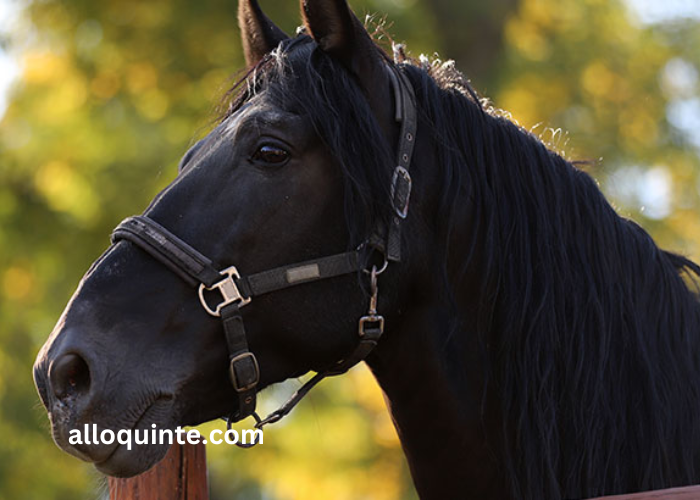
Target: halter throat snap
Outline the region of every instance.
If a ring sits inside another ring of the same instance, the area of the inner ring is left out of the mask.
[[[121,240],[131,241],[176,274],[192,287],[197,287],[200,302],[205,311],[212,316],[221,318],[229,354],[229,378],[238,398],[238,411],[227,418],[228,425],[252,415],[256,419],[255,428],[260,429],[267,424],[277,422],[289,413],[317,383],[326,377],[342,374],[366,358],[377,344],[384,331],[384,319],[377,311],[378,292],[377,277],[385,270],[388,263],[401,261],[401,226],[408,213],[412,182],[409,171],[413,153],[417,123],[417,117],[414,90],[409,80],[397,66],[390,66],[390,80],[394,94],[396,111],[395,118],[400,127],[396,164],[391,179],[391,204],[393,212],[388,225],[381,224],[374,228],[367,243],[356,250],[280,267],[243,277],[234,266],[219,270],[211,260],[174,234],[147,216],[136,216],[125,219],[113,231],[111,239],[114,245]],[[263,420],[255,413],[257,388],[260,380],[260,373],[257,359],[248,347],[241,309],[259,296],[302,284],[363,271],[363,250],[376,249],[384,256],[384,265],[366,270],[370,275],[371,298],[367,314],[358,320],[358,344],[346,358],[319,372],[302,386],[284,405]]]

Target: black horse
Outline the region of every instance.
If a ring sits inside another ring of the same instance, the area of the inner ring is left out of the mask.
[[[87,273],[36,361],[34,376],[59,446],[111,475],[130,476],[148,469],[164,455],[166,446],[69,445],[68,430],[95,423],[102,430],[194,425],[225,415],[234,420],[253,414],[256,393],[269,385],[313,371],[338,374],[364,358],[384,392],[420,495],[424,498],[576,498],[700,483],[700,312],[697,264],[659,249],[641,227],[616,215],[590,177],[517,126],[483,106],[465,79],[450,63],[404,61],[400,48],[394,63],[378,48],[343,0],[303,0],[305,29],[290,39],[265,17],[254,0],[240,0],[239,16],[249,73],[230,93],[230,105],[216,128],[184,156],[178,177],[153,201],[142,217],[127,220],[115,231],[115,242]],[[216,313],[218,292],[223,323],[207,314],[204,306]],[[191,286],[200,284],[201,304]]]

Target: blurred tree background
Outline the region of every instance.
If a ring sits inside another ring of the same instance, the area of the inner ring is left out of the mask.
[[[102,0],[0,0],[0,85],[14,77],[10,90],[0,89],[0,500],[101,498],[105,495],[104,481],[92,468],[59,451],[50,440],[47,419],[31,382],[31,364],[84,271],[107,245],[109,232],[123,217],[140,212],[151,198],[175,176],[179,156],[212,125],[212,110],[236,69],[243,65],[233,0]],[[501,0],[353,0],[355,12],[386,16],[393,39],[407,42],[410,53],[453,58],[480,91],[571,159],[593,160],[589,167],[622,215],[634,217],[665,246],[700,260],[700,4],[699,0]],[[221,446],[208,447],[213,499],[396,499],[415,498],[400,447],[380,394],[366,368],[357,368],[349,376],[327,382],[285,422],[266,432],[266,445],[247,451]],[[267,13],[291,34],[300,20],[296,0],[261,0]],[[299,385],[295,381],[264,396],[264,409],[270,409]]]

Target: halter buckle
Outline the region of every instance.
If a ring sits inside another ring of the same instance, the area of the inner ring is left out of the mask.
[[[255,388],[259,381],[259,367],[256,357],[250,352],[244,352],[232,358],[229,365],[229,373],[232,384],[236,392],[241,393]],[[239,365],[240,371],[236,371],[236,365]]]
[[[396,215],[402,219],[406,219],[409,209],[410,198],[412,187],[412,180],[408,171],[403,166],[397,166],[394,171],[391,184],[391,195],[392,205]]]
[[[220,317],[222,308],[229,304],[236,303],[241,307],[251,302],[251,298],[243,296],[238,288],[235,279],[241,279],[236,267],[232,266],[220,272],[225,278],[209,287],[201,283],[198,291],[201,304],[208,313],[215,317]],[[213,309],[208,303],[205,298],[205,291],[213,291],[218,290],[224,299]]]
[[[364,316],[360,318],[358,326],[358,333],[361,339],[371,341],[378,341],[382,335],[384,330],[384,320],[383,316],[374,314],[375,315],[369,314],[371,315]]]

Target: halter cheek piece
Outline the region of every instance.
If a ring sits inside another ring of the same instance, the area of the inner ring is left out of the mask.
[[[408,170],[411,162],[417,125],[417,117],[414,90],[409,80],[397,67],[391,66],[389,73],[395,99],[395,118],[401,127],[396,166],[393,173],[391,191],[393,213],[387,226],[376,227],[366,245],[381,252],[386,260],[380,270],[375,265],[370,272],[371,297],[368,314],[358,321],[359,343],[348,356],[320,372],[302,386],[283,406],[262,420],[255,413],[257,387],[260,377],[257,359],[248,348],[241,309],[258,296],[301,284],[359,272],[363,261],[360,249],[281,267],[247,276],[241,276],[236,268],[232,266],[220,271],[211,260],[147,216],[130,217],[121,222],[112,233],[112,244],[124,239],[134,243],[198,290],[201,304],[210,315],[221,318],[228,348],[230,381],[238,396],[238,411],[227,418],[228,425],[252,415],[256,421],[255,428],[279,421],[324,377],[342,374],[364,359],[376,345],[384,331],[384,318],[377,313],[378,286],[377,278],[390,262],[399,262],[401,258],[401,223],[407,217],[412,184]],[[219,301],[214,300],[217,293]]]

